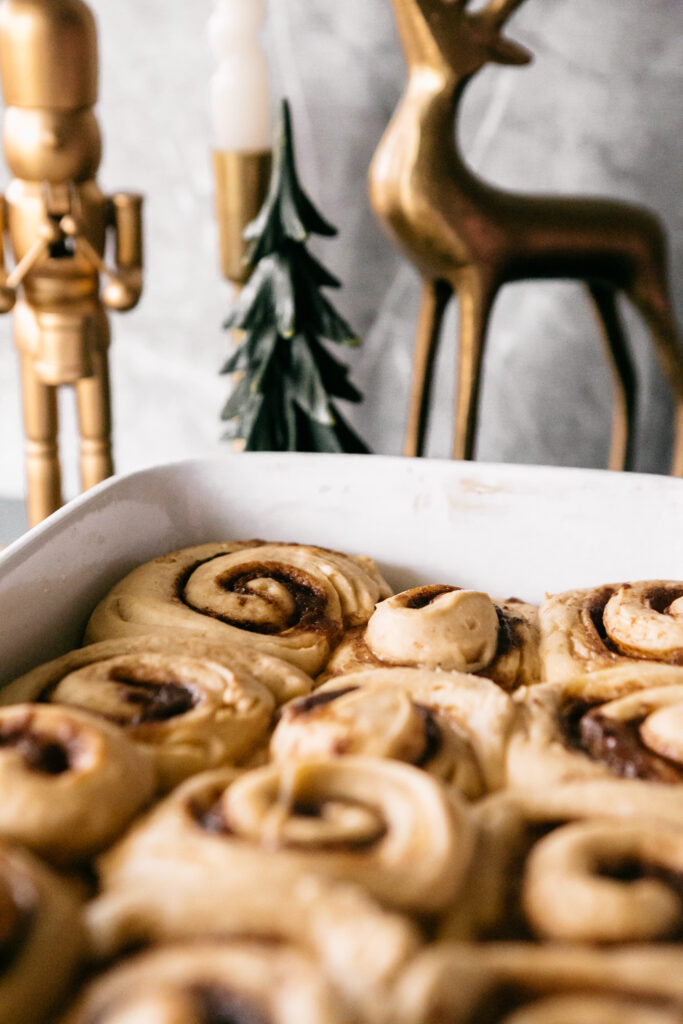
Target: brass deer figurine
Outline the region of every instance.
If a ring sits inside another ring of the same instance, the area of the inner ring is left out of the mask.
[[[408,68],[407,87],[373,158],[369,176],[371,201],[381,222],[416,266],[424,282],[414,355],[413,376],[404,455],[423,454],[434,359],[445,309],[454,292],[459,302],[459,360],[453,458],[473,458],[482,362],[487,325],[496,293],[505,283],[525,279],[567,278],[584,281],[600,322],[614,378],[615,398],[609,468],[633,468],[636,376],[616,306],[616,292],[623,289],[644,318],[676,400],[676,419],[673,473],[683,476],[683,353],[678,345],[674,316],[667,288],[666,240],[658,218],[641,206],[604,199],[549,197],[516,194],[491,187],[468,168],[458,149],[454,126],[467,82],[488,62],[523,65],[532,58],[528,51],[502,34],[502,26],[523,0],[492,0],[477,9],[468,9],[467,0],[392,0]]]

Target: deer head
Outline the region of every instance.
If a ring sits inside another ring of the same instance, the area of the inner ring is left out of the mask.
[[[475,10],[468,10],[468,0],[393,0],[406,57],[410,65],[424,65],[441,68],[459,78],[471,76],[487,63],[524,64],[531,60],[531,54],[522,46],[502,35],[502,26],[524,0],[492,0]]]

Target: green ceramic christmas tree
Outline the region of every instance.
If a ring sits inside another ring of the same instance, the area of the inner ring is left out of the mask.
[[[249,226],[244,235],[251,243],[248,260],[253,272],[224,326],[245,331],[245,337],[220,372],[241,374],[220,416],[228,422],[225,438],[244,441],[245,450],[344,452],[368,452],[367,448],[340,414],[334,399],[359,402],[362,396],[348,379],[348,368],[332,356],[323,342],[358,346],[359,339],[322,293],[322,289],[339,287],[339,281],[307,251],[306,244],[310,234],[333,236],[337,230],[323,218],[300,187],[296,170],[289,105],[284,100],[274,154],[273,171],[266,200],[257,218]]]

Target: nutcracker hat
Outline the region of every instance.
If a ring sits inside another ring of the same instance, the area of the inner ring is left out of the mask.
[[[5,106],[62,110],[71,110],[94,105],[97,101],[98,81],[97,32],[94,16],[83,0],[0,0],[0,71]]]

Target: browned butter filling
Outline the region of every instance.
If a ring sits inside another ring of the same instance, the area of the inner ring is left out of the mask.
[[[605,765],[611,772],[619,777],[670,784],[683,782],[683,769],[673,762],[650,750],[642,741],[639,730],[642,719],[635,719],[628,722],[623,722],[602,714],[599,708],[592,708],[577,701],[572,701],[566,706],[563,717],[564,734],[568,745],[584,751],[594,760]]]
[[[107,716],[120,725],[134,726],[150,722],[164,721],[192,710],[198,704],[198,700],[189,687],[177,683],[165,682],[159,683],[127,678],[114,674],[111,678],[123,684],[121,695],[126,704],[136,705],[139,709],[131,716]]]
[[[252,1001],[242,995],[221,987],[210,985],[196,985],[191,990],[191,994],[196,1005],[198,1015],[196,1024],[269,1024],[270,1018]]]
[[[422,754],[415,762],[416,766],[420,767],[426,764],[439,753],[443,739],[441,729],[432,711],[426,706],[416,703],[415,707],[422,717],[424,725],[424,746]]]
[[[31,926],[34,910],[33,906],[24,906],[18,905],[8,887],[0,883],[0,978],[11,966],[13,961],[17,957]]]
[[[0,748],[14,748],[24,760],[29,769],[49,775],[59,775],[71,769],[74,750],[68,746],[32,730],[29,723],[21,724],[14,723],[10,726],[0,729]]]
[[[405,603],[405,608],[416,609],[424,608],[444,594],[453,592],[460,589],[454,586],[438,584],[432,584],[414,589]]]
[[[304,716],[314,711],[318,708],[326,705],[345,695],[358,689],[358,686],[348,686],[343,688],[322,692],[318,692],[293,700],[284,710],[284,716],[291,718]]]
[[[222,795],[212,802],[196,803],[190,807],[191,814],[201,829],[214,835],[232,836],[236,834],[224,817]],[[338,841],[307,839],[303,845],[306,849],[345,850],[351,846],[355,849],[369,848],[382,839],[386,832],[386,827],[382,827],[378,833],[367,839],[360,839],[356,837],[348,842]],[[298,800],[292,806],[289,813],[293,816],[307,818],[318,818],[324,816],[325,800],[315,801]],[[283,848],[299,846],[297,842],[283,838],[280,844]],[[364,806],[356,801],[348,800],[338,800],[334,803],[344,803],[349,806]]]
[[[253,623],[243,619],[234,619],[204,607],[197,607],[188,598],[186,585],[195,570],[205,563],[199,562],[188,569],[178,580],[178,596],[188,607],[238,628],[265,635],[273,635],[294,627],[326,634],[336,640],[339,632],[338,625],[325,616],[327,597],[322,588],[318,588],[306,573],[293,567],[284,567],[277,563],[264,562],[241,566],[236,570],[224,573],[216,579],[217,584],[227,592],[235,594],[245,605],[256,596],[248,585],[255,580],[267,578],[276,581],[286,587],[294,602],[294,610],[285,623]],[[259,599],[267,603],[269,599],[265,594],[259,594]]]

